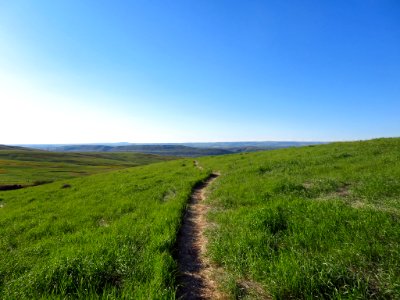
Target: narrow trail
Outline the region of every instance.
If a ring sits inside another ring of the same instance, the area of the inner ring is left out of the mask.
[[[195,167],[199,169],[199,170],[203,170],[203,167],[199,164],[200,163],[196,160],[193,161]]]
[[[216,173],[212,173],[204,182],[194,187],[187,209],[185,213],[180,231],[178,236],[177,245],[177,258],[179,269],[179,287],[177,293],[178,299],[221,299],[224,297],[218,292],[216,284],[212,277],[214,270],[205,256],[207,241],[204,232],[207,226],[206,215],[209,207],[203,203],[205,196],[205,192],[207,188],[220,174]]]

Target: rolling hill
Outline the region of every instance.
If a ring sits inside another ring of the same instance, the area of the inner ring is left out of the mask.
[[[147,164],[175,159],[174,157],[151,155],[153,154],[131,153],[109,153],[101,152],[91,153],[87,152],[81,153],[75,153],[55,152],[32,150],[27,151],[23,150],[9,150],[0,150],[0,190],[6,190],[47,183],[58,180],[84,176]]]
[[[169,156],[192,157],[211,155],[220,155],[232,153],[231,151],[223,149],[211,148],[199,148],[176,144],[148,144],[110,145],[104,145],[87,144],[83,145],[31,145],[33,148],[56,152],[131,152],[160,155]]]
[[[207,205],[207,256],[219,271],[213,275],[221,292],[229,298],[258,299],[264,298],[287,299],[321,298],[338,299],[400,298],[400,138],[356,142],[337,143],[279,150],[197,158],[195,163],[190,159],[181,159],[72,179],[65,179],[48,184],[15,191],[0,192],[0,257],[8,257],[0,261],[0,298],[9,299],[55,298],[160,299],[175,299],[178,285],[176,253],[176,239],[192,189],[214,171],[220,174],[208,190]]]
[[[130,145],[128,146],[120,146],[116,147],[111,151],[118,152],[134,152],[154,154],[161,155],[182,156],[187,157],[194,157],[210,155],[220,155],[233,153],[231,151],[222,149],[206,148],[198,148],[190,147],[182,145]]]
[[[59,152],[137,152],[150,154],[179,156],[180,157],[195,157],[213,155],[221,155],[233,153],[250,152],[269,150],[292,147],[299,147],[309,145],[313,145],[322,144],[322,142],[296,142],[292,141],[282,142],[275,142],[268,141],[264,142],[229,142],[207,143],[157,144],[131,144],[127,143],[107,144],[58,145],[45,144],[41,145],[25,145],[36,149]]]
[[[5,150],[14,150],[27,151],[31,151],[32,149],[24,147],[16,146],[0,145],[0,151]]]

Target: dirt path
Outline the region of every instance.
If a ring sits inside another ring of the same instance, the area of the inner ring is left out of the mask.
[[[199,164],[200,163],[196,160],[193,161],[195,167],[201,170],[203,170],[203,167]]]
[[[203,203],[205,196],[205,192],[207,188],[220,174],[214,173],[209,176],[205,182],[194,187],[187,211],[185,213],[181,229],[178,236],[177,247],[177,257],[179,268],[179,287],[177,293],[178,299],[220,299],[225,298],[218,292],[216,284],[212,277],[214,272],[213,268],[205,257],[207,241],[204,232],[207,226],[206,215],[209,207]]]

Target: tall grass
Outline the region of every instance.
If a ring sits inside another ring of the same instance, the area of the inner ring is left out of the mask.
[[[148,299],[175,298],[175,280],[176,263],[171,256],[180,222],[182,212],[194,184],[208,175],[183,161],[157,164],[60,182],[21,190],[0,193],[2,207],[0,211],[0,299],[77,298],[127,298]],[[67,182],[69,187],[63,188]]]
[[[202,158],[198,160],[204,171],[196,168],[191,160],[180,160],[137,167],[75,179],[64,179],[50,184],[14,191],[0,192],[0,299],[115,299],[175,299],[177,267],[172,254],[183,211],[193,186],[212,171],[220,171],[221,176],[213,183],[208,201],[211,208],[208,218],[213,225],[208,231],[209,245],[208,254],[213,262],[224,268],[226,276],[220,279],[227,292],[234,298],[310,299],[315,298],[342,299],[399,299],[400,293],[400,139],[383,139],[364,142],[342,143],[255,153]]]
[[[214,261],[226,269],[229,292],[234,296],[247,298],[253,291],[236,292],[242,281],[255,281],[274,299],[345,298],[357,299],[374,298],[400,298],[400,139],[384,139],[365,142],[341,143],[297,149],[290,149],[260,153],[228,156],[216,160],[207,158],[200,160],[203,165],[221,170],[222,175],[213,190],[209,203],[214,208],[209,217],[211,221],[217,223],[209,232],[210,244],[209,254]]]

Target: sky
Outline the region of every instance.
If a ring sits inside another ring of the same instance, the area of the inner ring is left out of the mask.
[[[243,141],[319,141],[352,140],[400,136],[400,0],[272,0],[266,1],[196,0],[138,0],[134,1],[72,0],[0,0],[0,144],[80,143],[129,142],[135,143]]]

